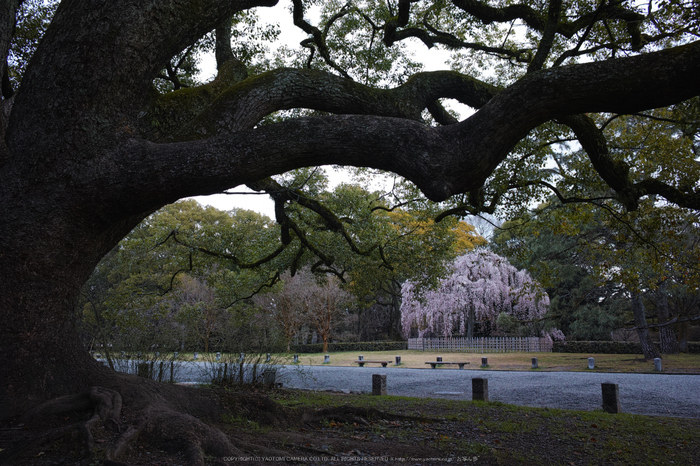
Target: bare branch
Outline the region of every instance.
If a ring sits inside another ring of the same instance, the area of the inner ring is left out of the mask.
[[[248,185],[252,189],[265,191],[275,200],[277,222],[293,230],[302,243],[311,251],[321,259],[326,266],[330,266],[335,260],[322,252],[308,241],[305,234],[297,224],[288,217],[283,205],[288,201],[292,201],[314,212],[321,217],[327,229],[341,235],[354,254],[369,256],[376,250],[380,250],[380,255],[388,268],[393,269],[384,257],[381,244],[377,243],[364,250],[359,247],[348,232],[340,219],[329,209],[317,200],[308,197],[298,190],[283,187],[270,177]]]
[[[344,78],[351,79],[347,72],[337,65],[331,57],[326,42],[326,35],[333,22],[340,18],[349,12],[349,2],[335,15],[331,19],[323,32],[319,29],[313,26],[304,19],[304,8],[301,0],[293,0],[293,18],[294,24],[308,34],[312,36],[312,39],[307,39],[302,42],[303,47],[312,48],[312,43],[316,46],[323,59],[331,68],[337,70]],[[310,66],[313,55],[308,60],[307,65]]]
[[[202,253],[209,256],[225,259],[231,262],[237,267],[244,269],[252,269],[271,261],[282,253],[286,248],[288,244],[281,244],[276,250],[261,258],[252,262],[242,262],[236,255],[213,251],[203,247],[190,244],[186,241],[181,239],[177,230],[173,230],[169,235],[161,244],[171,239],[176,243],[190,250]]]

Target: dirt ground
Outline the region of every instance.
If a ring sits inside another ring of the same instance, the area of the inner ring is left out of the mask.
[[[222,430],[244,454],[234,457],[208,455],[202,464],[213,465],[246,464],[251,465],[290,464],[329,465],[367,464],[408,465],[479,464],[560,464],[564,465],[613,464],[667,464],[700,465],[700,421],[696,420],[515,407],[499,403],[461,402],[443,400],[278,390],[271,392],[245,393],[226,391],[224,398],[230,401],[225,415],[207,421]],[[101,450],[115,440],[116,434],[99,427],[94,434],[95,449],[91,456],[68,436],[45,441],[42,432],[89,417],[89,412],[47,419],[38,425],[26,426],[13,421],[0,425],[0,464],[23,466],[64,465],[96,466],[101,465],[163,466],[188,464],[186,454],[177,451],[177,445],[154,444],[146,438],[138,437],[118,462],[105,460]],[[129,422],[130,411],[124,407],[124,422]],[[8,451],[14,451],[12,458],[4,456]]]

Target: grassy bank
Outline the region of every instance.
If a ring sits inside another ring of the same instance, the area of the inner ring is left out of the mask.
[[[402,445],[425,445],[431,454],[444,458],[468,458],[475,464],[671,464],[700,465],[700,421],[696,420],[594,412],[518,407],[506,404],[383,396],[347,395],[312,392],[281,391],[272,396],[280,403],[291,408],[327,409],[348,405],[355,407],[378,409],[391,414],[427,418],[431,421],[392,420],[371,420],[367,425],[328,419],[309,437],[311,447],[317,440],[336,449],[360,440],[367,446],[362,449],[374,455],[393,448],[401,457]]]

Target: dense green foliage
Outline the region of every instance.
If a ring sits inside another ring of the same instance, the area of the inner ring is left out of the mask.
[[[567,341],[565,342],[555,342],[552,351],[562,353],[597,354],[634,354],[638,355],[642,354],[642,349],[639,343],[622,341]],[[700,342],[689,342],[687,352],[690,353],[700,353]]]
[[[330,343],[327,351],[333,352],[356,351],[398,351],[407,349],[407,342],[403,341],[375,341],[371,342],[346,342]],[[323,352],[323,344],[305,344],[303,345],[293,345],[291,349],[296,353],[319,353]]]
[[[379,322],[362,310],[389,295],[389,308],[402,280],[424,274],[440,277],[447,261],[460,252],[485,242],[469,225],[451,218],[436,224],[425,202],[410,210],[391,209],[378,193],[372,193],[358,185],[343,183],[330,192],[320,171],[299,171],[279,180],[298,196],[279,211],[279,223],[259,214],[244,210],[220,211],[211,207],[203,207],[193,200],[180,201],[156,212],[139,225],[99,265],[83,291],[82,328],[88,343],[110,343],[120,348],[145,348],[243,351],[276,349],[295,341],[308,341],[316,334],[322,339],[358,339],[358,328],[367,327],[371,334],[390,335],[399,318]],[[286,282],[300,279],[302,269],[339,287],[337,293],[354,293],[356,303],[351,316],[344,308],[327,313],[328,303],[317,303],[326,288],[309,284],[293,283],[289,302],[298,307],[292,312],[282,312]],[[295,188],[302,182],[305,192]],[[261,299],[253,302],[252,297],[261,294]],[[363,314],[371,320],[363,322]]]

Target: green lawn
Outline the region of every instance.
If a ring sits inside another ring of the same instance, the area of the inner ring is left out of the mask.
[[[390,367],[394,367],[395,356],[401,356],[402,365],[397,368],[431,368],[426,362],[435,361],[437,356],[441,356],[445,362],[469,362],[468,369],[480,369],[482,357],[488,358],[488,368],[482,370],[532,370],[532,357],[538,357],[539,371],[588,371],[588,357],[595,358],[595,371],[604,372],[654,372],[654,361],[644,361],[643,355],[621,354],[590,354],[558,353],[483,353],[426,352],[411,350],[403,351],[347,352],[330,352],[330,366],[356,366],[355,362],[361,353],[365,360],[391,361]],[[683,373],[700,373],[700,354],[663,355],[662,362],[664,372]],[[305,365],[323,365],[324,353],[299,354],[299,363]],[[287,363],[292,363],[292,355],[280,355],[280,359]],[[448,370],[458,370],[457,366],[444,366]]]

